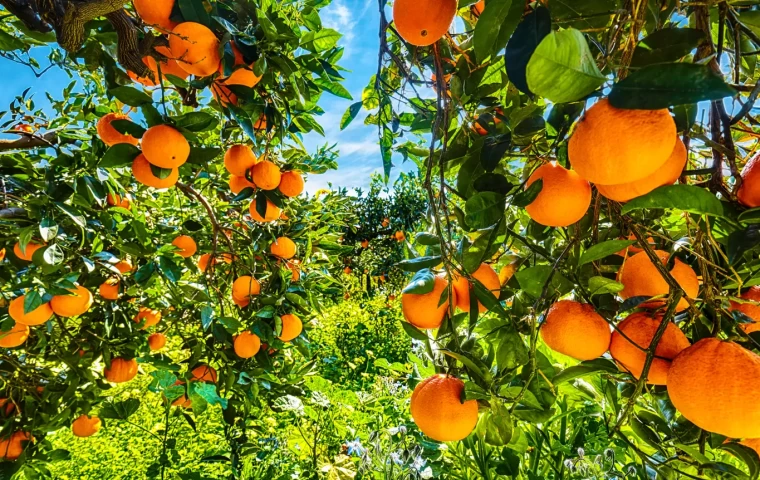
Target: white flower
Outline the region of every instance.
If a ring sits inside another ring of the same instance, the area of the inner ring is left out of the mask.
[[[433,472],[430,466],[428,466],[421,472],[420,473],[420,477],[425,480],[433,478]]]
[[[412,468],[418,471],[421,471],[426,464],[426,460],[424,459],[419,455],[417,455],[414,459],[412,463]]]
[[[390,461],[398,465],[403,465],[403,461],[399,452],[392,452],[390,455]]]

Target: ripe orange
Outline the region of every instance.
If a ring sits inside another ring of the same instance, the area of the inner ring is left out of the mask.
[[[644,249],[637,246],[638,242],[620,251],[616,252],[616,255],[623,256],[633,255],[640,252],[644,251]],[[656,243],[653,237],[647,238],[647,242],[654,250]],[[635,235],[629,234],[626,240],[636,240]]]
[[[117,113],[108,113],[99,119],[96,128],[99,138],[108,146],[112,146],[116,144],[125,143],[131,144],[137,146],[139,140],[131,135],[119,133],[111,124],[112,121],[117,120],[129,120],[129,116]]]
[[[369,247],[369,240],[365,239],[361,241],[361,246],[364,250],[365,249]]]
[[[753,320],[753,323],[740,324],[739,326],[747,333],[755,332],[760,330],[760,286],[753,286],[740,295],[739,299],[747,301],[746,303],[742,303],[731,301],[729,311],[736,311],[740,312]]]
[[[81,438],[92,436],[100,430],[102,423],[100,419],[96,416],[81,415],[76,419],[75,419],[71,426],[73,435],[77,437],[83,437]]]
[[[160,310],[154,310],[144,307],[140,307],[138,312],[133,319],[135,323],[140,323],[144,320],[144,323],[141,329],[144,330],[156,325],[160,322],[162,316]]]
[[[252,149],[246,145],[232,145],[226,152],[224,158],[224,165],[228,172],[235,176],[245,177],[247,171],[255,165],[258,161]]]
[[[641,179],[628,183],[606,186],[597,184],[596,186],[600,194],[609,199],[621,202],[626,202],[634,198],[644,195],[661,186],[670,185],[676,182],[683,170],[687,162],[687,158],[688,154],[685,146],[680,138],[676,137],[676,145],[671,154],[662,166],[653,173]]]
[[[577,124],[568,144],[568,153],[570,162],[574,170],[582,177],[589,181],[603,185],[615,185],[633,182],[647,177],[662,167],[673,151],[676,139],[676,125],[667,109],[649,110],[618,109],[610,105],[608,99],[602,99],[589,108]]]
[[[527,212],[533,220],[542,225],[554,227],[566,227],[580,220],[584,216],[590,205],[591,199],[591,189],[590,184],[575,172],[564,168],[555,162],[549,162],[535,170],[526,183],[526,189],[539,179],[543,181],[542,189],[533,202],[526,207]]]
[[[16,406],[11,399],[7,398],[0,398],[0,417],[4,416],[7,417],[13,413],[16,408]]]
[[[256,200],[252,201],[249,207],[250,214],[253,220],[260,223],[271,222],[276,220],[280,217],[281,213],[281,209],[277,207],[274,203],[267,199],[267,206],[264,218],[259,215],[256,209]]]
[[[143,155],[148,162],[156,166],[167,169],[175,169],[184,164],[188,159],[190,152],[190,147],[188,142],[184,136],[176,129],[168,125],[157,125],[148,129],[142,137],[141,144]]]
[[[282,236],[276,239],[275,242],[270,245],[270,253],[275,256],[284,259],[290,259],[295,256],[296,252],[296,245],[290,238]]]
[[[289,342],[298,337],[301,333],[303,329],[303,324],[299,317],[293,314],[285,314],[281,316],[282,324],[282,329],[280,335],[277,337],[284,342]]]
[[[406,321],[415,326],[422,329],[432,329],[440,327],[449,306],[449,298],[445,298],[441,303],[441,296],[447,288],[450,285],[443,275],[436,275],[434,282],[434,287],[431,292],[424,294],[402,293],[402,311]],[[456,290],[452,289],[450,292],[452,296],[452,300],[456,305]]]
[[[503,115],[503,110],[499,108],[496,108],[490,118],[484,114],[478,116],[471,126],[472,130],[479,134],[481,136],[486,136],[489,132],[487,128],[488,122],[492,120],[494,125],[500,124],[501,120],[498,115]]]
[[[283,173],[282,172],[279,188],[280,192],[287,197],[296,197],[302,193],[304,189],[304,181],[301,175],[296,171],[288,171]]]
[[[217,379],[217,373],[215,369],[207,365],[202,364],[192,369],[191,373],[192,373],[191,381],[199,381],[211,383],[216,383]]]
[[[386,228],[387,227],[390,225],[390,219],[386,217],[386,219],[385,217],[381,223],[382,227]]]
[[[255,164],[252,169],[252,180],[258,187],[264,190],[274,190],[280,185],[281,177],[280,168],[274,163],[266,159]]]
[[[737,198],[739,202],[746,206],[751,208],[760,207],[760,188],[757,186],[760,185],[760,154],[757,154],[746,163],[741,173],[742,183],[737,193]]]
[[[472,8],[473,8],[476,14],[481,15],[485,7],[485,0],[480,0],[475,4],[474,4]]]
[[[207,27],[201,24],[192,22],[185,22],[176,26],[169,37],[169,45],[172,53],[180,67],[188,73],[201,77],[210,76],[217,72],[221,61],[219,53],[220,42],[212,31]]]
[[[293,262],[289,262],[287,265],[288,267],[291,271],[291,282],[297,282],[300,280],[301,272],[298,264],[294,261]]]
[[[441,442],[462,440],[468,436],[476,426],[478,419],[478,405],[476,400],[469,400],[462,402],[464,383],[460,379],[440,374],[436,374],[420,382],[415,388],[411,397],[410,409],[412,417],[419,429],[426,435],[434,440]]]
[[[110,206],[116,206],[128,209],[130,208],[130,200],[128,194],[123,197],[118,194],[112,193],[107,194],[107,204]]]
[[[171,31],[177,24],[170,19],[172,10],[176,0],[132,0],[135,10],[144,23],[153,26],[157,26],[164,30]]]
[[[261,342],[259,337],[249,331],[245,331],[236,336],[235,336],[233,344],[234,350],[237,356],[245,359],[253,357],[260,350]]]
[[[244,86],[250,88],[254,88],[262,78],[256,76],[250,68],[244,67],[236,70],[228,77],[222,80],[218,80],[213,83],[211,89],[213,97],[223,106],[231,104],[238,105],[238,98],[227,86],[235,85]]]
[[[673,360],[667,379],[668,393],[673,404],[684,417],[699,427],[708,431],[734,438],[760,438],[760,409],[754,407],[760,392],[757,381],[760,376],[760,356],[735,343],[714,338],[704,338],[685,350]]]
[[[30,331],[29,327],[24,324],[16,322],[10,330],[4,332],[0,330],[0,347],[5,348],[13,348],[22,345],[28,338]]]
[[[501,285],[499,281],[499,277],[492,267],[486,263],[482,263],[478,269],[471,276],[476,279],[498,299]],[[454,279],[453,287],[456,299],[456,305],[461,311],[470,312],[470,297],[471,291],[475,287],[469,283],[468,277],[458,276]],[[480,313],[486,312],[487,308],[478,301],[478,308]]]
[[[241,302],[248,300],[252,296],[260,295],[261,288],[260,283],[253,277],[246,275],[238,277],[233,283],[232,288],[232,299]]]
[[[16,431],[6,438],[0,439],[0,459],[5,460],[15,460],[20,457],[23,452],[23,447],[22,442],[35,441],[28,432]]]
[[[640,296],[650,297],[668,294],[669,287],[645,252],[640,252],[626,259],[618,273],[618,281],[626,287],[619,293],[623,299]],[[693,269],[677,258],[673,267],[670,272],[689,298],[693,299],[697,297],[699,292],[699,281]],[[641,306],[645,308],[656,308],[665,304],[664,300],[656,300],[643,303]],[[663,265],[668,262],[669,254],[661,250],[655,250]],[[677,306],[677,311],[682,311],[689,307],[686,298],[681,298]]]
[[[395,0],[393,7],[393,23],[398,34],[409,44],[417,46],[427,46],[431,45],[443,37],[447,32],[455,17],[457,8],[457,0]]]
[[[553,350],[579,360],[589,360],[597,358],[604,354],[609,348],[611,337],[610,325],[597,313],[592,305],[568,300],[561,300],[551,306],[541,326],[540,333],[544,342]]]
[[[41,325],[48,321],[53,316],[53,310],[49,302],[47,303],[43,303],[35,309],[28,313],[24,313],[24,309],[25,295],[21,295],[10,302],[8,313],[11,318],[17,323],[32,326]]]
[[[32,241],[28,243],[23,251],[22,251],[19,241],[15,244],[13,249],[14,253],[20,260],[27,261],[32,261],[32,259],[34,252],[41,248],[46,246]]]
[[[117,300],[119,296],[119,289],[120,283],[118,278],[114,277],[108,279],[99,286],[99,293],[101,297],[107,300]]]
[[[156,59],[149,55],[147,55],[142,58],[142,62],[152,74],[152,78],[148,75],[141,77],[139,76],[131,70],[127,70],[127,74],[132,80],[146,87],[154,87],[160,84],[160,80]]]
[[[55,314],[62,317],[73,317],[81,315],[87,312],[93,304],[93,295],[89,290],[81,286],[77,286],[75,290],[71,290],[74,295],[56,295],[51,299],[50,304]]]
[[[179,174],[178,169],[176,168],[171,169],[171,173],[167,177],[162,179],[155,176],[151,169],[151,165],[147,160],[144,155],[140,154],[134,159],[132,166],[132,172],[135,178],[138,182],[150,187],[158,189],[165,189],[174,186],[178,180]]]
[[[398,242],[402,242],[406,240],[405,233],[402,231],[396,231],[394,235],[394,237]]]
[[[179,255],[184,258],[188,258],[194,255],[197,251],[197,245],[193,238],[189,236],[185,235],[180,235],[173,240],[172,244],[179,249],[175,252]]]
[[[122,274],[125,274],[130,273],[133,269],[133,267],[129,260],[122,260],[118,262],[113,266]]]
[[[151,351],[156,351],[160,350],[166,345],[167,339],[165,335],[161,333],[152,333],[148,338],[148,344]]]
[[[210,253],[207,253],[200,256],[198,260],[197,266],[201,272],[205,272],[210,265],[216,264],[216,259],[212,259]]]
[[[246,177],[242,176],[231,175],[229,181],[229,185],[230,189],[233,194],[237,194],[246,188],[250,187],[251,188],[256,189],[256,185],[252,182],[248,181]]]
[[[613,332],[609,348],[611,356],[616,360],[620,368],[630,373],[636,378],[640,378],[646,358],[646,353],[643,349],[648,348],[662,319],[662,315],[645,312],[638,312],[630,315],[618,325],[618,329],[626,335],[631,341],[623,337],[617,330]],[[647,377],[647,384],[665,385],[672,360],[682,351],[691,346],[689,340],[677,326],[671,322],[667,326],[663,336],[655,350],[655,355]]]
[[[352,269],[348,266],[346,266],[343,270],[344,274],[349,275],[352,273]]]
[[[111,364],[104,369],[104,376],[107,381],[114,383],[124,383],[133,379],[138,374],[138,364],[136,359],[128,359],[120,357],[111,359]]]
[[[187,79],[190,75],[181,68],[174,58],[173,54],[168,46],[159,46],[154,48],[156,52],[166,57],[166,60],[160,60],[161,74],[164,75],[171,75],[183,79]]]

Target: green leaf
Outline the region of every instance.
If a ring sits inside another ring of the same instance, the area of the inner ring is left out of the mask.
[[[349,100],[353,100],[353,98],[349,92],[341,83],[333,82],[326,78],[322,77],[323,78],[318,78],[313,82],[324,90],[338,97],[343,98]]]
[[[39,227],[40,234],[43,240],[47,242],[51,241],[58,235],[59,227],[57,223],[51,218],[46,216],[41,221]]]
[[[3,30],[0,30],[0,51],[7,51],[20,50],[25,48],[24,43],[20,39],[13,36]]]
[[[633,240],[609,240],[592,246],[582,254],[578,265],[580,266],[602,259],[619,251],[635,243]]]
[[[362,107],[362,101],[353,104],[347,109],[342,118],[340,124],[340,130],[343,130],[355,119]]]
[[[480,419],[477,429],[478,434],[490,445],[497,446],[503,446],[509,443],[513,434],[513,430],[512,419],[508,409],[500,402],[492,402],[491,407]]]
[[[49,265],[58,265],[64,261],[64,252],[56,243],[45,248],[43,255],[43,260]]]
[[[760,224],[760,208],[753,208],[743,212],[738,216],[738,220],[743,223],[748,224]]]
[[[417,272],[413,277],[407,286],[403,289],[402,293],[413,294],[426,294],[433,291],[435,282],[435,277],[432,271],[428,269],[424,269]]]
[[[469,370],[470,374],[474,375],[481,379],[484,379],[484,374],[481,368],[477,366],[475,362],[464,354],[457,353],[444,349],[439,350],[444,354],[456,359],[459,361]]]
[[[130,135],[136,138],[141,138],[147,129],[129,120],[124,119],[120,119],[111,121],[111,126],[120,133]]]
[[[671,62],[681,59],[699,45],[705,38],[704,32],[694,28],[665,28],[649,35],[637,44],[630,65],[633,69],[653,64]]]
[[[404,320],[401,324],[403,328],[409,337],[417,340],[424,341],[428,340],[427,335],[416,327],[405,321]]]
[[[24,313],[27,314],[37,309],[42,303],[42,298],[37,290],[33,290],[26,293],[24,297]]]
[[[740,21],[758,35],[760,35],[760,11],[756,10],[746,11],[741,12],[738,16]]]
[[[532,183],[529,187],[522,191],[515,194],[511,203],[513,205],[521,208],[531,204],[537,197],[541,191],[543,187],[543,179],[538,179]]]
[[[720,448],[729,452],[744,462],[748,467],[751,479],[757,479],[760,475],[760,459],[757,452],[753,449],[744,445],[732,442],[730,443],[724,443]]]
[[[314,53],[317,53],[329,50],[335,47],[338,41],[342,36],[340,33],[335,30],[329,28],[325,28],[316,32],[310,31],[303,35],[301,39],[301,46],[306,49]]]
[[[597,372],[607,372],[614,373],[618,372],[618,369],[614,363],[604,358],[600,358],[592,360],[585,361],[573,366],[567,368],[559,373],[553,378],[551,379],[553,384],[556,385]]]
[[[613,280],[602,276],[594,276],[589,279],[588,286],[589,291],[592,296],[606,294],[610,293],[613,294],[620,292],[624,289],[624,285]]]
[[[159,179],[165,179],[171,175],[173,169],[169,168],[163,168],[150,164],[150,168],[153,175]]]
[[[525,16],[515,30],[507,45],[505,53],[505,64],[509,80],[520,90],[525,93],[531,94],[527,81],[526,74],[527,65],[534,52],[542,40],[551,33],[551,17],[548,8],[538,7],[535,11]]]
[[[75,207],[58,202],[56,202],[55,205],[73,220],[75,224],[82,228],[84,228],[86,224],[86,220],[83,214]]]
[[[219,396],[217,392],[216,385],[212,383],[202,382],[190,382],[188,386],[188,390],[191,398],[195,397],[199,397],[206,401],[210,405],[220,405],[223,409],[227,408],[228,400]]]
[[[476,58],[481,64],[489,57],[504,48],[515,29],[522,15],[524,5],[522,1],[504,0],[489,0],[479,18],[473,34],[473,43]]]
[[[137,411],[140,405],[140,400],[135,398],[129,398],[129,399],[117,402],[109,401],[104,402],[101,407],[98,414],[99,418],[106,418],[122,420],[126,420]]]
[[[440,245],[440,238],[436,235],[424,232],[418,232],[415,236],[415,242],[421,245],[428,246]]]
[[[119,168],[131,165],[135,158],[140,154],[140,150],[136,146],[126,143],[122,143],[111,146],[106,152],[97,166],[104,168]]]
[[[108,90],[108,93],[116,98],[123,103],[133,107],[137,107],[145,104],[152,103],[152,97],[145,93],[129,86],[121,86]]]
[[[469,226],[477,229],[489,227],[497,222],[503,217],[505,209],[505,196],[494,192],[479,192],[468,199],[465,205],[466,221]]]
[[[537,265],[529,268],[520,270],[514,274],[522,289],[529,295],[535,298],[540,298],[547,280],[552,273],[552,265]],[[550,295],[554,293],[561,294],[569,292],[574,285],[558,272],[554,272],[548,291]]]
[[[202,307],[200,312],[201,316],[201,323],[204,331],[210,327],[213,322],[214,316],[214,311],[212,307],[207,305]]]
[[[706,189],[689,185],[672,185],[657,188],[648,194],[634,199],[622,206],[621,213],[626,214],[632,211],[650,208],[673,208],[700,215],[709,215],[728,218],[729,216],[722,202]]]
[[[404,260],[395,264],[403,271],[413,272],[420,271],[418,270],[431,268],[441,263],[441,256],[425,256]]]
[[[222,153],[222,149],[218,147],[197,147],[191,146],[190,153],[187,162],[200,165],[205,165],[216,158]]]
[[[647,66],[633,73],[613,86],[608,99],[613,107],[624,109],[663,109],[671,106],[695,103],[706,100],[716,100],[737,94],[735,90],[725,83],[724,79],[716,73],[707,65],[683,63],[666,63]]]
[[[500,371],[511,370],[528,363],[530,357],[528,349],[518,332],[510,324],[506,324],[497,330],[489,337],[492,343],[495,347],[495,357],[496,363]]]
[[[573,29],[568,29],[551,33],[542,40],[531,57],[526,70],[527,84],[531,91],[556,103],[570,102],[582,99],[594,91],[605,82],[605,78],[597,68],[594,58],[589,50],[586,39],[580,31]]]
[[[190,112],[178,117],[174,118],[175,125],[178,127],[183,128],[192,132],[199,132],[211,130],[217,125],[218,121],[214,116],[206,112],[198,111],[200,112]]]
[[[179,9],[185,21],[199,23],[208,27],[212,27],[210,15],[206,11],[202,0],[178,0]]]

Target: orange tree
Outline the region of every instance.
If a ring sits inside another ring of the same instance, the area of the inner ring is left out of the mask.
[[[185,417],[193,426],[193,416],[216,404],[222,407],[232,472],[239,472],[241,453],[250,445],[248,417],[260,406],[284,395],[303,395],[303,379],[312,369],[306,324],[323,299],[343,292],[328,272],[344,250],[338,239],[350,217],[348,200],[340,196],[317,199],[303,195],[304,177],[336,168],[337,152],[325,147],[309,154],[301,142],[303,133],[323,131],[315,119],[322,93],[349,96],[341,85],[339,33],[321,26],[318,5],[184,1],[134,3],[94,1],[45,3],[3,2],[6,12],[18,16],[0,29],[3,50],[10,58],[34,68],[33,46],[50,45],[51,58],[83,81],[66,87],[62,100],[51,99],[52,111],[39,110],[25,92],[12,103],[3,127],[19,136],[2,142],[2,193],[0,215],[0,394],[3,412],[0,427],[0,463],[4,477],[22,471],[27,477],[50,476],[45,463],[66,458],[66,451],[51,451],[46,433],[69,427],[77,437],[93,435],[104,422],[125,420],[140,406],[140,395],[122,402],[108,401],[108,389],[142,375],[151,375],[150,394],[164,399],[166,424],[171,416]],[[159,433],[163,449],[146,476],[165,478],[178,449],[165,426]]]
[[[757,123],[753,109],[760,87],[756,70],[759,12],[754,2],[536,1],[509,0],[459,1],[379,0],[381,47],[378,68],[359,101],[344,114],[344,126],[363,108],[369,111],[367,122],[377,125],[386,176],[394,153],[420,162],[431,211],[431,226],[400,266],[415,271],[401,299],[409,334],[426,344],[427,358],[439,374],[419,380],[411,399],[411,414],[424,436],[440,441],[464,440],[452,446],[439,471],[457,478],[654,478],[758,478],[759,410],[753,406],[758,383],[757,302]]]

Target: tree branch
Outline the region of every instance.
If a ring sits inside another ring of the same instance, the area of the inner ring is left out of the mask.
[[[53,147],[58,144],[59,140],[57,135],[57,131],[50,131],[42,135],[11,131],[12,132],[4,132],[4,133],[21,135],[23,137],[16,140],[10,140],[0,139],[0,152],[13,150],[38,148],[43,147]]]

